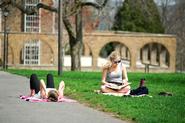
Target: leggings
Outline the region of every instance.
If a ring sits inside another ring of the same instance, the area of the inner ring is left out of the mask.
[[[40,90],[40,80],[39,82],[38,78],[36,74],[32,74],[30,77],[30,88],[31,90],[35,90],[36,95]],[[47,74],[47,81],[46,88],[56,88],[54,86],[54,82],[52,74]]]

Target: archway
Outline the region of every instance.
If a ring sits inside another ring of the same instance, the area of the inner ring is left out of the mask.
[[[117,41],[112,41],[104,45],[99,54],[98,62],[98,66],[102,66],[106,61],[108,56],[109,56],[111,52],[116,50],[117,51],[119,52],[122,60],[126,67],[129,68],[130,66],[130,52],[127,46],[122,43],[121,43]]]
[[[154,68],[168,68],[170,66],[170,62],[169,58],[170,60],[169,52],[165,46],[159,43],[147,43],[149,44],[145,44],[140,50],[140,54],[139,57],[137,61],[137,68],[142,68],[146,66],[144,65],[149,65],[153,67]]]
[[[91,68],[92,66],[92,52],[89,46],[87,45],[89,44],[83,43],[82,49],[81,60],[81,67],[86,68]],[[64,66],[68,66],[67,67],[71,66],[71,60],[70,51],[70,47],[69,43],[66,43],[64,46],[64,50],[65,54],[64,57],[65,55],[64,62]]]

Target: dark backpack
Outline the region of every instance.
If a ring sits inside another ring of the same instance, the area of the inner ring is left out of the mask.
[[[147,87],[143,86],[141,87],[139,87],[136,89],[131,90],[130,95],[137,95],[148,94],[149,92]]]

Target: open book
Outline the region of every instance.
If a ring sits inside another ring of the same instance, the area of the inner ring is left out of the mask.
[[[119,90],[131,84],[132,83],[128,83],[121,85],[117,85],[113,83],[109,83],[109,84],[104,85],[109,88]]]

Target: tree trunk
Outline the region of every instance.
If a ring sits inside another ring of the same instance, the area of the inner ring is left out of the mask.
[[[80,63],[81,59],[80,61],[81,55],[81,42],[77,41],[77,39],[75,38],[70,38],[70,42],[72,42],[73,39],[73,42],[77,42],[75,43],[70,43],[70,47],[71,59],[71,70],[74,71],[80,71],[81,69],[81,61]]]
[[[83,43],[82,42],[83,35],[82,28],[82,8],[80,8],[77,13],[76,16],[76,38],[70,38],[70,40],[70,42],[75,42],[70,44],[71,48],[71,70],[74,71],[74,70],[79,71],[81,70],[81,61],[82,47]],[[71,41],[71,40],[75,40],[73,41]]]

